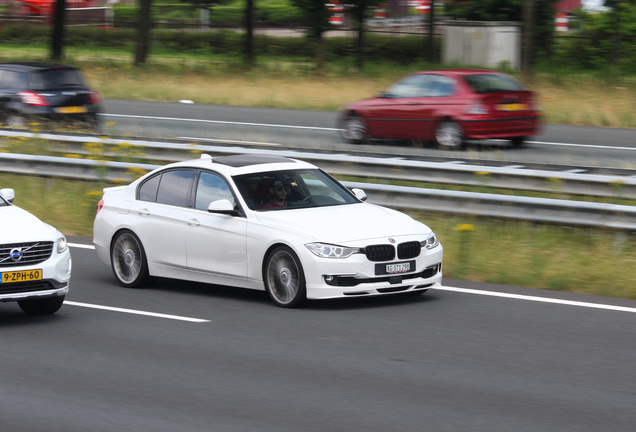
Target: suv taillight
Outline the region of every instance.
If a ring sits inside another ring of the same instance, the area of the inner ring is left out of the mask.
[[[102,98],[100,94],[96,92],[90,92],[88,95],[88,103],[95,104],[99,104],[102,102]]]
[[[27,105],[44,106],[49,106],[49,103],[39,94],[35,92],[29,91],[22,91],[18,93],[23,103]]]
[[[96,207],[96,214],[98,214],[103,207],[104,203],[103,199],[101,199],[98,203]]]

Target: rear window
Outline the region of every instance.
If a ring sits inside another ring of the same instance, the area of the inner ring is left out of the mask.
[[[85,87],[84,82],[79,72],[74,69],[66,69],[60,68],[41,71],[31,74],[29,78],[29,87],[34,90],[53,89],[73,87]]]
[[[502,74],[477,74],[473,75],[468,75],[463,77],[464,79],[476,93],[486,93],[502,91],[523,91],[525,89],[520,83],[510,76]]]

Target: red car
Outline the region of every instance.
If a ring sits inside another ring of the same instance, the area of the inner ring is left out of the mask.
[[[532,93],[511,76],[494,71],[475,69],[452,69],[414,73],[406,76],[375,97],[347,104],[341,111],[338,123],[343,136],[349,143],[360,143],[370,138],[381,138],[434,141],[444,148],[462,148],[466,140],[499,138],[508,140],[515,146],[521,145],[527,137],[538,133],[541,117]]]

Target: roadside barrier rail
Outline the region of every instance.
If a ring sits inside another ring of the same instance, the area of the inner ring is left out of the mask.
[[[348,188],[363,188],[367,194],[369,202],[395,208],[494,217],[504,219],[513,219],[558,224],[608,228],[620,230],[636,230],[636,207],[623,205],[491,194],[410,187],[354,182],[343,182]],[[102,161],[64,157],[0,153],[0,172],[86,180],[120,180],[127,181],[162,165],[109,161]],[[237,153],[236,149],[232,149],[231,153]],[[310,159],[302,155],[304,160]],[[12,187],[7,184],[2,187]]]
[[[369,157],[340,154],[330,154],[295,151],[238,147],[230,143],[215,145],[180,142],[165,142],[135,139],[102,138],[98,136],[42,134],[4,130],[0,130],[0,136],[12,137],[37,138],[54,142],[63,142],[67,153],[83,154],[85,144],[98,144],[103,146],[103,159],[117,158],[118,146],[144,148],[144,160],[168,162],[196,157],[197,153],[201,152],[213,155],[266,152],[275,152],[284,156],[294,157],[314,163],[332,174],[395,180],[405,180],[429,183],[495,188],[610,198],[636,199],[636,177],[579,173],[580,172],[555,171],[521,168],[515,165],[500,167],[447,162],[436,162],[409,160],[400,157],[390,158]]]

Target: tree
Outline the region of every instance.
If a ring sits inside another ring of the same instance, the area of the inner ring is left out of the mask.
[[[54,19],[54,23],[51,42],[51,48],[50,59],[57,61],[61,60],[63,56],[64,38],[65,17],[66,5],[66,0],[56,0],[55,4]]]
[[[355,63],[357,68],[360,69],[363,67],[364,59],[365,37],[364,39],[366,29],[365,26],[365,21],[369,16],[373,10],[373,8],[383,2],[385,0],[347,0],[347,4],[350,5],[351,14],[354,20],[354,26],[357,32],[356,49],[356,58]]]
[[[152,0],[139,0],[138,25],[138,37],[135,54],[134,62],[135,66],[138,66],[145,63],[148,55],[150,43],[150,33],[152,22],[151,10]]]
[[[255,61],[254,44],[254,35],[253,37],[254,29],[254,0],[246,0],[245,19],[246,38],[245,41],[245,58],[248,68],[250,68],[254,65]]]
[[[307,35],[308,39],[314,41],[314,59],[319,73],[322,73],[324,66],[324,40],[323,36],[324,32],[328,30],[330,26],[329,20],[330,12],[327,6],[327,0],[322,1],[310,0],[291,0],[291,3],[301,11],[301,24],[307,27],[308,30]]]

